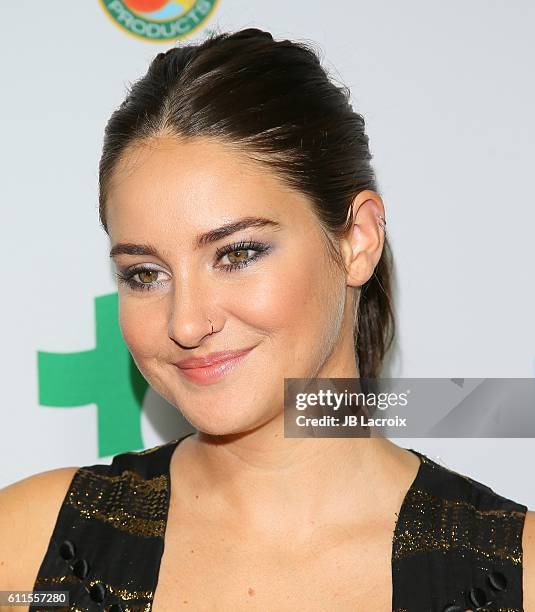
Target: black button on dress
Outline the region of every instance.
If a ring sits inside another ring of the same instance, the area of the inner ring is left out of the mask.
[[[151,612],[163,552],[170,493],[169,471],[172,454],[178,444],[187,436],[143,451],[122,453],[114,456],[110,465],[99,464],[81,467],[76,471],[59,512],[49,545],[34,584],[34,591],[68,591],[70,599],[68,607],[30,605],[31,611]],[[452,612],[506,610],[510,612],[522,612],[522,533],[527,507],[496,493],[486,485],[438,464],[419,451],[408,449],[420,458],[420,468],[404,498],[396,522],[392,544],[392,612]],[[330,612],[337,609],[334,602]]]

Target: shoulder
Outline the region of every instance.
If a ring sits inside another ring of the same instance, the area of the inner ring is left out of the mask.
[[[529,512],[526,506],[495,491],[489,485],[463,473],[454,470],[423,455],[421,469],[407,496],[396,531],[393,548],[397,586],[402,590],[402,584],[411,580],[418,562],[415,558],[421,555],[421,579],[428,572],[427,583],[436,584],[438,589],[458,589],[458,601],[464,601],[470,592],[470,602],[482,600],[493,594],[502,609],[521,610],[522,599],[526,604],[525,610],[535,609],[534,593],[529,592],[535,587],[535,512]],[[397,607],[411,609],[404,601]]]
[[[535,609],[535,511],[528,511],[526,514],[522,540],[523,558],[523,588],[524,604],[528,610]]]
[[[20,480],[0,490],[0,590],[16,589],[21,590],[31,590],[42,558],[46,552],[59,510],[75,474],[79,467],[65,467],[35,474]]]
[[[20,480],[0,490],[0,590],[32,590],[37,575],[60,520],[60,512],[65,501],[65,508],[74,508],[88,515],[96,509],[101,510],[100,517],[115,525],[116,517],[108,512],[108,500],[113,499],[115,504],[120,500],[127,504],[135,516],[150,525],[155,524],[153,531],[159,535],[163,522],[162,516],[153,517],[155,508],[160,508],[163,517],[169,493],[168,473],[169,459],[176,443],[172,441],[139,451],[127,451],[113,456],[110,464],[99,463],[92,465],[61,468],[38,473]]]
[[[466,516],[472,521],[474,515],[482,519],[477,523],[482,525],[486,520],[495,523],[514,521],[518,529],[522,526],[527,507],[515,500],[507,497],[496,491],[487,484],[476,479],[463,472],[457,471],[433,460],[427,456],[421,456],[423,467],[418,481],[419,487],[430,499],[434,499],[442,505]]]
[[[529,511],[526,505],[502,495],[486,484],[471,477],[431,462],[435,470],[445,474],[444,479],[449,485],[441,491],[445,494],[455,490],[455,504],[461,501],[467,512],[463,520],[470,528],[467,532],[468,537],[486,559],[494,562],[500,571],[507,569],[521,593],[521,597],[526,610],[535,610],[535,511]]]

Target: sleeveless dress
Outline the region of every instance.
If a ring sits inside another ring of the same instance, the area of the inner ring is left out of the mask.
[[[140,452],[126,452],[114,456],[110,465],[99,464],[81,467],[76,471],[58,514],[49,545],[34,584],[34,591],[69,591],[69,604],[62,607],[33,603],[29,610],[136,612],[150,612],[157,583],[164,542],[170,495],[170,460],[175,447],[189,435]],[[527,507],[497,494],[488,486],[438,464],[419,451],[408,449],[420,458],[419,470],[404,498],[396,521],[392,544],[392,611],[397,612],[463,612],[467,610],[513,612],[522,612],[522,535]]]

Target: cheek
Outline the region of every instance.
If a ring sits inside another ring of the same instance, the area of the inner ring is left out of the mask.
[[[288,264],[288,258],[283,271],[279,268],[267,269],[259,279],[255,279],[243,293],[243,299],[240,303],[243,320],[247,319],[253,326],[279,335],[285,332],[292,336],[300,336],[306,330],[311,333],[324,329],[332,317],[332,309],[336,300],[337,287],[332,269],[328,269],[324,260],[311,260],[309,251],[302,254],[296,254],[292,264]],[[298,337],[299,343],[311,338]]]
[[[156,356],[158,347],[161,342],[161,325],[160,306],[149,299],[140,299],[119,296],[119,324],[124,340],[136,362],[151,358]]]

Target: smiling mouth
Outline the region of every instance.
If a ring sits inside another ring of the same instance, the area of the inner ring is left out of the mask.
[[[222,379],[239,365],[253,349],[251,348],[227,359],[206,366],[196,367],[183,367],[175,366],[182,375],[189,380],[199,384],[212,384]]]
[[[200,368],[210,366],[232,359],[250,351],[253,347],[215,352],[203,357],[192,357],[176,362],[175,365],[182,369]]]

